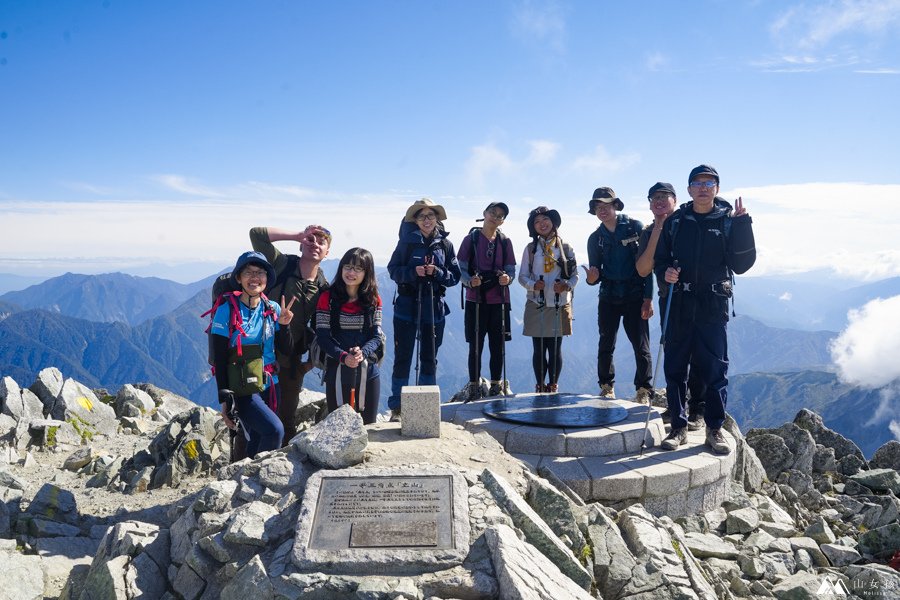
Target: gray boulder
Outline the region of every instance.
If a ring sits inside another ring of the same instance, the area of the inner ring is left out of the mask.
[[[360,415],[348,405],[343,405],[330,414],[320,423],[294,437],[291,443],[301,452],[307,455],[312,462],[322,467],[332,469],[343,469],[361,463],[364,457],[364,452],[368,444],[368,435]]]
[[[38,374],[36,379],[29,388],[39,399],[42,403],[44,407],[43,412],[45,415],[51,412],[64,383],[64,378],[61,372],[56,367],[50,367],[41,370]]]
[[[865,555],[873,556],[878,559],[889,559],[900,545],[900,524],[895,522],[863,533],[858,539],[859,545],[858,544],[859,551]]]
[[[793,422],[800,427],[810,432],[817,443],[833,449],[837,460],[849,455],[855,456],[865,462],[865,457],[860,449],[855,443],[838,433],[826,427],[821,417],[814,412],[804,408],[799,411]]]
[[[155,411],[153,411],[153,421],[165,422],[170,421],[176,416],[197,406],[195,403],[175,393],[159,388],[151,383],[140,383],[134,385],[135,388],[147,393],[155,404]]]
[[[504,525],[496,525],[485,530],[485,536],[499,584],[501,600],[556,600],[563,598],[588,600],[594,598],[561,572],[558,567],[532,546],[518,539],[513,529]]]
[[[11,417],[17,422],[43,417],[43,406],[39,399],[29,390],[22,390],[11,377],[3,377],[0,381],[0,413]]]
[[[593,550],[593,567],[596,583],[602,597],[608,600],[613,600],[625,597],[627,587],[632,578],[632,572],[638,564],[621,535],[618,525],[600,509],[595,507],[591,512],[590,519],[587,529],[587,538]]]
[[[70,422],[79,432],[83,438],[89,439],[98,434],[110,436],[115,435],[118,429],[118,423],[113,409],[99,400],[92,390],[73,379],[66,379],[48,416],[54,419]]]
[[[810,432],[792,423],[787,423],[776,429],[751,429],[747,435],[747,441],[755,451],[763,465],[770,480],[775,481],[781,472],[788,469],[793,469],[802,473],[811,473],[816,447],[816,443]],[[781,443],[771,437],[773,435],[781,439]]]
[[[16,552],[10,553],[0,553],[0,559],[3,563],[0,573],[0,600],[44,600],[44,574],[42,568],[42,561],[40,557],[31,555],[23,555]]]
[[[145,416],[151,413],[155,407],[155,403],[148,393],[129,384],[125,384],[118,392],[115,399],[115,412],[118,417],[140,417]]]
[[[528,481],[528,489],[526,498],[528,503],[561,540],[569,540],[568,545],[576,555],[579,555],[586,542],[584,537],[578,526],[577,507],[569,498],[543,479],[535,476],[528,471],[524,471],[525,476]]]
[[[274,597],[272,584],[268,576],[265,568],[259,556],[254,556],[250,561],[239,569],[236,574],[222,589],[221,596],[222,600],[246,600],[250,598],[257,600],[269,600]]]
[[[850,479],[868,488],[877,492],[885,492],[890,491],[896,496],[900,496],[900,473],[893,469],[887,468],[862,471],[850,477]]]
[[[900,573],[885,565],[878,564],[850,565],[844,571],[845,575],[850,578],[849,590],[866,590],[866,595],[862,598],[876,600],[896,600],[900,587]]]
[[[885,468],[889,469],[900,470],[900,441],[894,440],[890,440],[876,450],[869,462],[870,467],[874,469],[879,468]]]

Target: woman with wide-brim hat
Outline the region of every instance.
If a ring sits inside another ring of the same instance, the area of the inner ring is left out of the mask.
[[[579,279],[574,252],[568,244],[563,242],[558,233],[561,222],[559,212],[540,205],[530,212],[527,222],[528,230],[532,240],[524,250],[518,280],[527,291],[524,315],[523,335],[533,338],[533,367],[536,380],[535,392],[557,392],[559,378],[563,363],[561,349],[562,338],[572,334],[572,292]]]
[[[235,407],[246,438],[246,455],[251,458],[259,452],[277,449],[281,446],[284,428],[276,413],[280,395],[276,366],[275,348],[282,352],[291,348],[292,338],[289,325],[293,317],[291,309],[294,299],[286,304],[282,296],[280,304],[269,300],[263,293],[268,283],[276,278],[274,269],[262,253],[252,251],[241,254],[232,272],[232,279],[240,290],[223,294],[217,302],[210,329],[213,361],[222,417],[229,428],[238,429],[231,416]]]
[[[393,329],[394,341],[394,360],[390,395],[388,401],[392,420],[398,420],[401,410],[401,389],[409,383],[410,369],[418,335],[419,343],[417,362],[417,385],[434,385],[436,381],[436,354],[442,342],[446,315],[450,312],[444,297],[446,288],[456,285],[461,277],[454,248],[442,223],[448,218],[444,207],[425,197],[409,206],[401,223],[399,239],[388,265],[389,276],[397,283],[397,296],[394,303]]]

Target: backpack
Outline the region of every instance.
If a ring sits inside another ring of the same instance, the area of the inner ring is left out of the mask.
[[[208,338],[209,354],[208,359],[213,375],[215,375],[215,367],[212,355],[212,340],[211,327],[217,309],[224,304],[230,304],[230,312],[228,338],[230,340],[235,331],[239,331],[235,346],[229,350],[229,385],[236,395],[248,395],[265,389],[266,373],[271,374],[275,367],[268,368],[263,364],[262,345],[253,344],[245,351],[241,338],[245,337],[241,312],[238,303],[241,293],[238,289],[222,292],[215,300],[211,308],[200,316],[202,317],[211,316],[206,331]],[[262,293],[261,300],[264,304],[263,318],[270,320],[274,331],[277,318],[274,304]],[[215,292],[216,284],[220,287],[232,285],[222,282],[221,275],[213,286]]]
[[[630,246],[635,260],[637,260],[639,249],[639,243],[641,231],[638,227],[635,219],[624,215],[627,219],[626,224],[628,228],[626,238],[620,241],[626,247]],[[598,244],[601,254],[601,263],[602,265],[605,246],[605,239],[601,232],[598,236]]]
[[[327,366],[326,362],[328,357],[324,349],[321,348],[317,340],[317,337],[313,331],[312,336],[312,340],[309,344],[309,359],[313,368],[318,369],[322,372],[322,379],[324,382],[324,373]],[[333,294],[329,294],[329,302],[330,326],[332,330],[339,330],[339,310],[335,303]],[[380,366],[383,362],[385,354],[386,336],[382,330],[380,334],[380,342],[374,353],[373,357],[376,364]],[[374,328],[374,307],[370,307],[366,312],[364,316],[363,330]]]
[[[290,254],[286,255],[287,261],[285,268],[278,274],[276,278],[271,284],[267,286],[266,291],[268,295],[273,295],[274,290],[281,288],[283,293],[283,287],[288,277],[292,274],[296,273],[300,258],[299,256]]]

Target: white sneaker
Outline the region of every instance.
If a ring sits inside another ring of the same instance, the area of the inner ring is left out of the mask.
[[[600,388],[600,397],[604,398],[615,399],[615,392],[613,384],[602,384]]]

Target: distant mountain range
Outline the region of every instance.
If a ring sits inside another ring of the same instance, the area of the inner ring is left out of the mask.
[[[207,362],[206,322],[199,317],[210,305],[209,285],[215,276],[190,284],[118,274],[92,276],[67,274],[0,297],[0,375],[10,375],[23,385],[29,385],[39,370],[51,365],[91,386],[117,390],[122,384],[148,381],[204,404],[213,405],[216,397]],[[809,330],[803,326],[818,322],[837,322],[837,312],[859,306],[872,298],[890,295],[900,278],[838,291],[809,283],[795,284],[784,281],[755,281],[750,278],[739,280],[736,308],[740,315],[729,324],[730,373],[732,388],[729,409],[744,427],[776,425],[792,418],[801,405],[841,420],[863,438],[872,432],[843,413],[841,406],[864,406],[874,393],[841,385],[832,372],[828,346],[838,330]],[[575,334],[563,342],[564,364],[560,387],[572,393],[592,393],[597,390],[596,363],[597,342],[596,289],[582,284],[575,290]],[[452,288],[446,298],[451,308],[439,357],[439,383],[447,399],[468,381],[459,288]],[[511,293],[513,341],[506,345],[507,374],[514,392],[530,391],[534,385],[531,365],[532,341],[521,335],[524,294],[516,283]],[[633,394],[634,358],[624,332],[620,332],[615,358],[618,396],[629,397]],[[385,332],[392,337],[392,302],[395,286],[383,268],[377,269],[384,306]],[[651,354],[656,360],[659,336],[659,320],[655,315],[651,322]],[[384,361],[383,399],[388,395],[392,358],[390,351]],[[791,318],[799,321],[794,329],[772,325]],[[770,300],[778,290],[791,295],[791,300]],[[307,387],[318,388],[314,372],[306,377]],[[329,260],[324,270],[330,277],[338,261]],[[488,375],[486,351],[482,375]],[[657,387],[665,386],[661,370]],[[842,403],[832,404],[831,399],[841,397]]]

